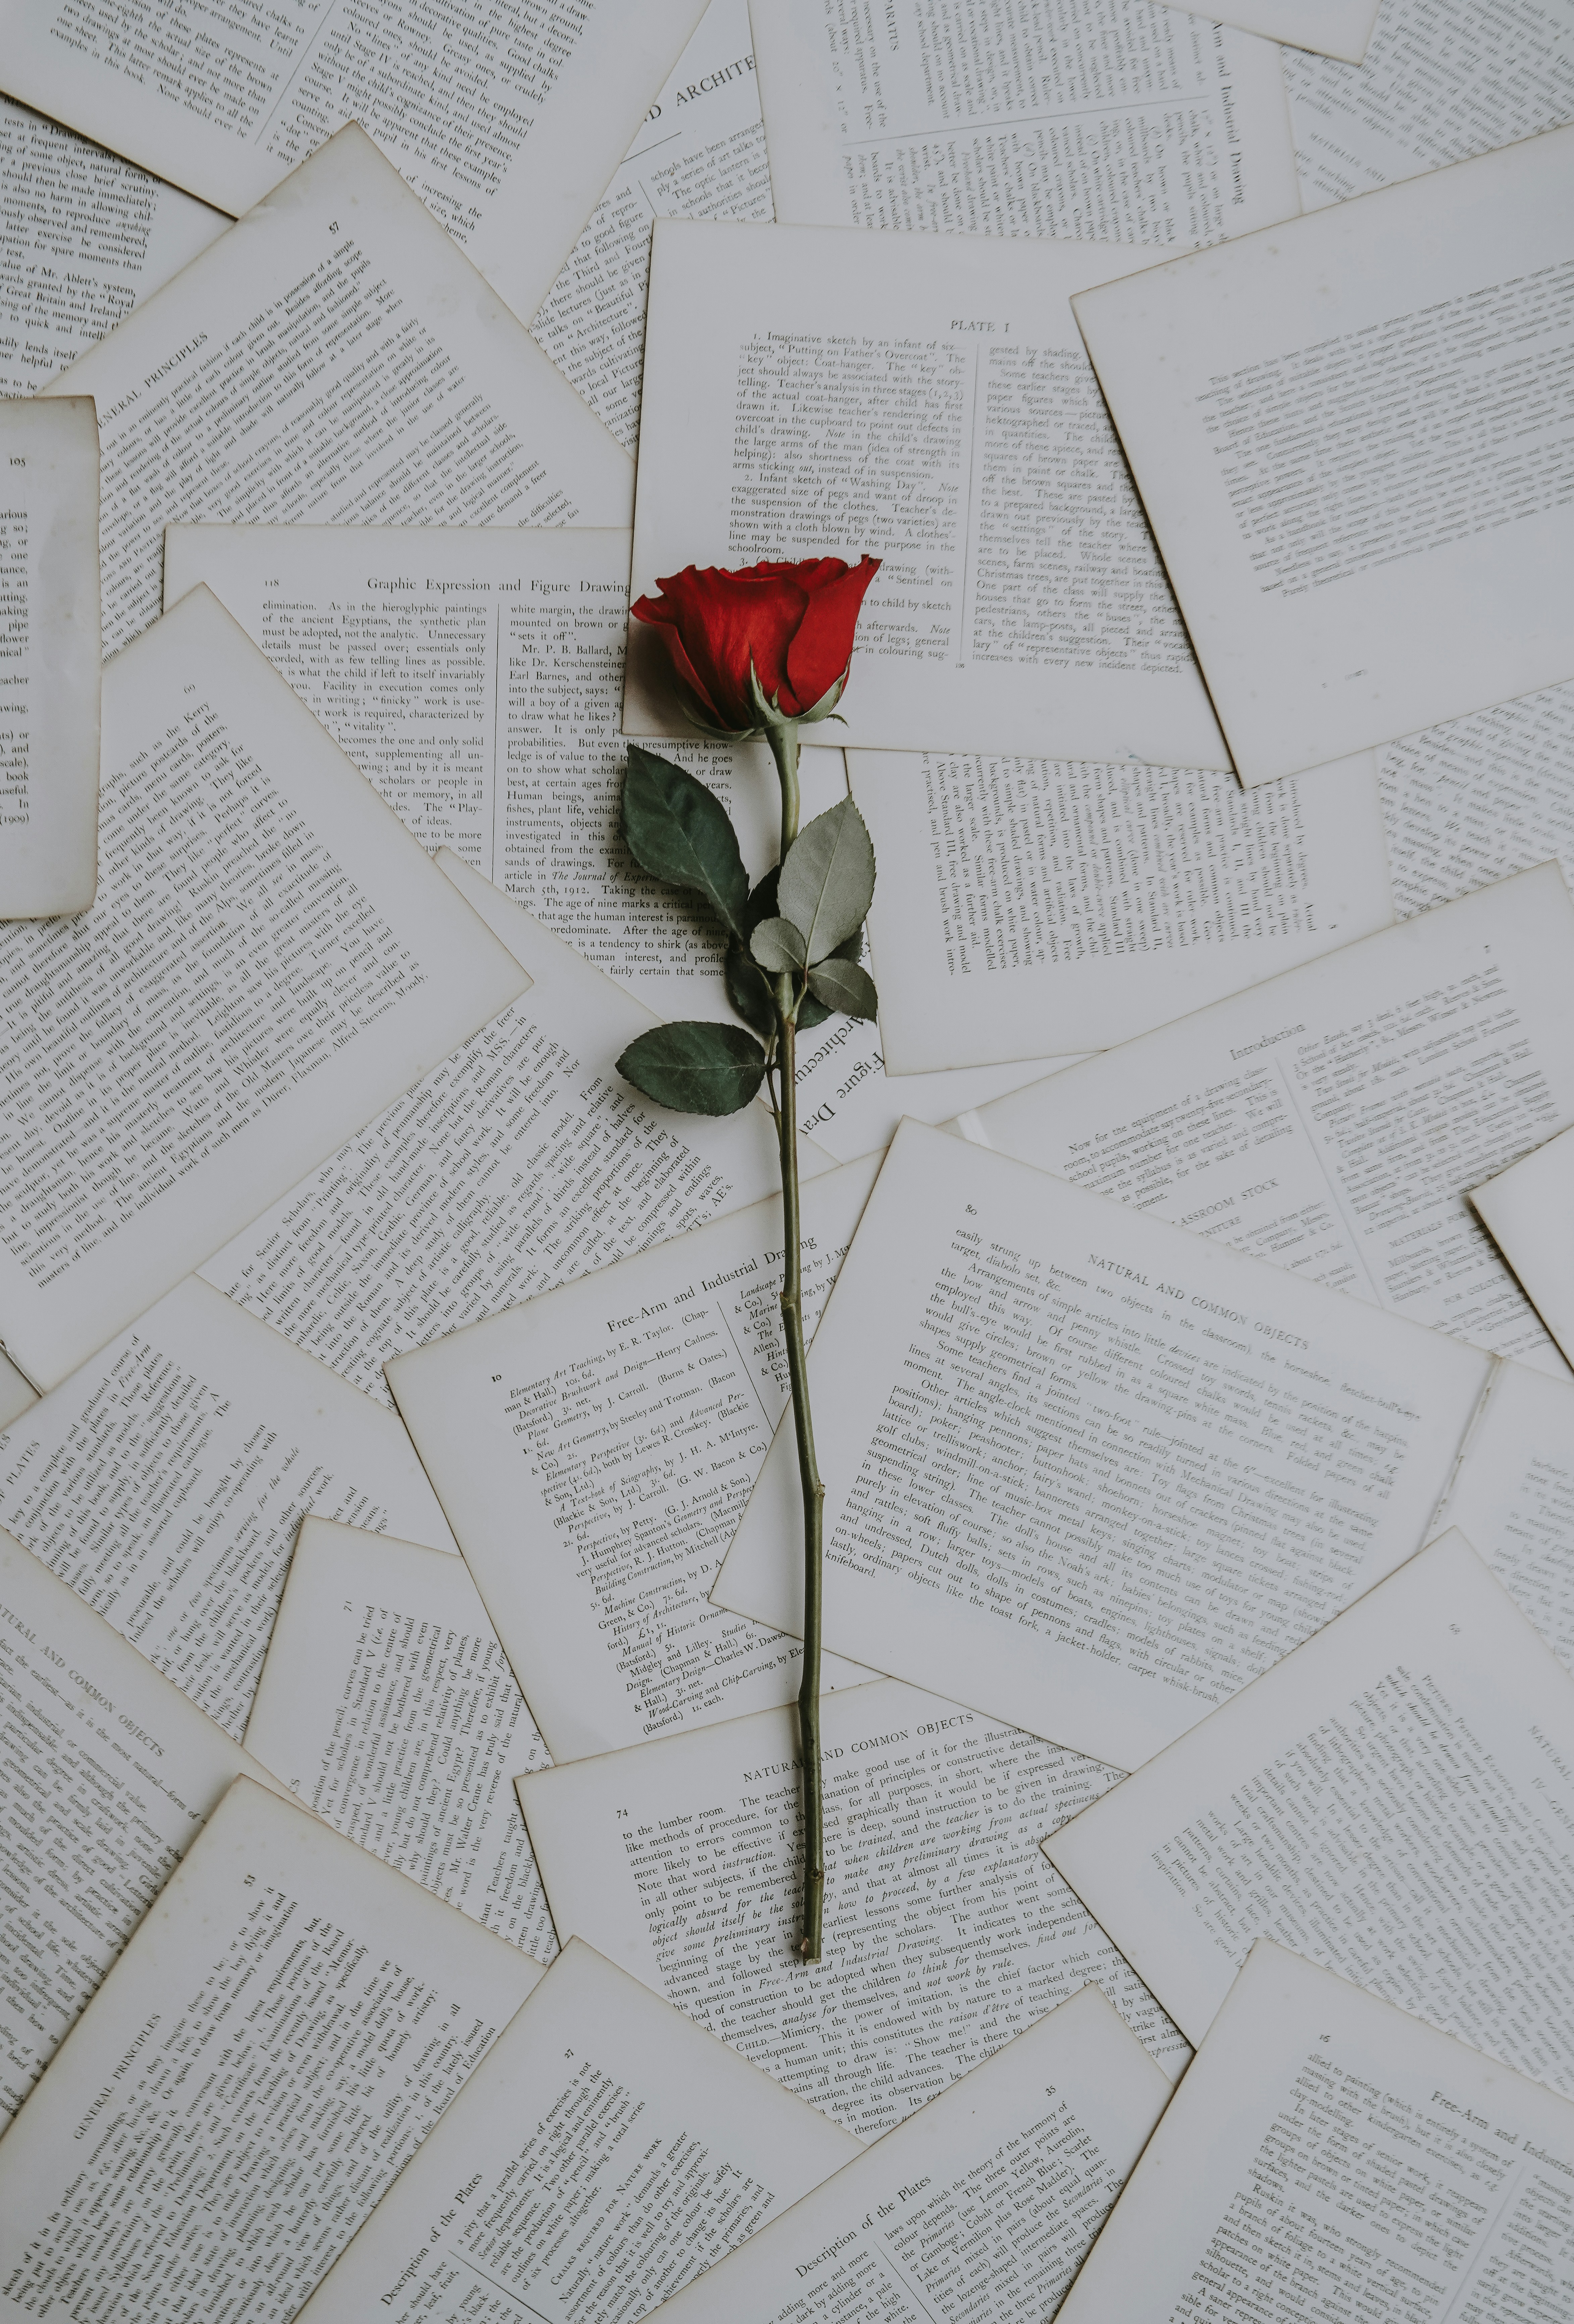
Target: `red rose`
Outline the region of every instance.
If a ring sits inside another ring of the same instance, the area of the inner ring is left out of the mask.
[[[854,568],[834,557],[796,563],[764,562],[739,571],[688,567],[680,574],[658,580],[659,597],[643,597],[631,607],[636,618],[664,628],[679,682],[692,693],[705,718],[729,733],[754,731],[762,725],[759,705],[750,687],[751,666],[763,696],[787,720],[828,712],[847,675],[861,601],[880,561],[865,556]]]

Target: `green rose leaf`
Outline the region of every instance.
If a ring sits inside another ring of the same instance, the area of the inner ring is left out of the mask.
[[[637,744],[630,744],[622,796],[622,827],[629,848],[640,867],[664,883],[696,890],[706,899],[732,934],[745,937],[750,890],[736,836],[723,805],[705,785],[674,763]]]
[[[803,936],[791,921],[784,918],[764,919],[754,929],[750,939],[750,952],[761,968],[773,974],[799,973],[805,965],[805,946]]]
[[[810,969],[808,982],[811,993],[828,1008],[839,1009],[854,1017],[873,1019],[877,1013],[877,992],[872,980],[861,966],[838,958],[830,958]]]
[[[777,1026],[771,991],[764,974],[745,947],[735,939],[728,946],[724,964],[725,989],[732,1005],[764,1042],[769,1042],[776,1033]]]
[[[667,1109],[718,1117],[742,1110],[757,1094],[764,1076],[766,1057],[755,1038],[741,1028],[719,1022],[692,1021],[664,1025],[637,1038],[617,1060],[618,1070],[641,1093]]]
[[[805,959],[811,966],[829,956],[861,927],[873,895],[876,863],[870,835],[853,799],[846,798],[803,827],[779,870],[777,909],[797,928],[804,939]]]
[[[810,1031],[826,1021],[833,1011],[815,998],[812,991],[807,991],[799,1002],[796,1022],[799,1033]],[[861,925],[844,944],[837,947],[831,958],[856,962],[861,958],[865,931]]]

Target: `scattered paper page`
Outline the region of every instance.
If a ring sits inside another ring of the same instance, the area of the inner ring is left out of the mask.
[[[1244,793],[1231,774],[1141,766],[852,751],[848,779],[872,835],[880,872],[869,924],[885,1058],[897,1074],[1030,1056],[1049,1043],[1074,1053],[1107,1047],[1388,925],[1393,917],[1375,766],[1366,752],[1288,785]]]
[[[37,1393],[27,1380],[4,1356],[0,1356],[0,1429],[6,1428],[38,1399]]]
[[[801,1657],[796,1642],[711,1606],[707,1594],[789,1397],[779,1297],[783,1246],[781,1200],[774,1196],[392,1360],[388,1379],[554,1761],[559,1763],[790,1701],[798,1690]],[[873,1158],[814,1179],[802,1192],[804,1328],[810,1338],[876,1175]],[[839,1665],[827,1680],[866,1680],[869,1673]]]
[[[1227,23],[1266,38],[1358,63],[1365,52],[1378,9],[1378,0],[1321,0],[1310,6],[1305,0],[1229,0]]]
[[[1051,1858],[1194,2043],[1201,2041],[1256,1937],[1269,1935],[1523,2072],[1574,2096],[1574,1678],[1539,1639],[1460,1533],[1449,1532],[1169,1749],[1044,1844]]]
[[[972,0],[962,24],[934,14],[925,0],[892,0],[878,16],[824,0],[754,0],[760,85],[778,217],[783,223],[872,226],[1199,247],[1300,212],[1278,49],[1201,17],[1109,0]]]
[[[729,1017],[714,918],[639,872],[621,838],[621,794],[628,746],[621,732],[630,540],[627,530],[171,525],[165,551],[165,604],[205,581],[425,845],[450,848],[663,1019]],[[1052,1061],[887,1082],[876,1025],[840,1015],[803,1040],[797,1056],[802,1130],[842,1161],[882,1149],[905,1113],[937,1122],[1052,1070]],[[778,779],[762,741],[732,746],[690,733],[663,751],[704,781],[729,807],[753,880],[775,862],[780,836]],[[809,747],[799,761],[805,816],[819,813],[845,794],[841,751]]]
[[[1574,881],[1574,807],[1567,771],[1574,758],[1574,683],[1550,688],[1400,739],[1376,753],[1395,911],[1402,918],[1550,860],[1560,862],[1566,881]]]
[[[130,311],[228,227],[232,220],[14,101],[0,96],[0,206],[5,213],[6,269],[0,281],[0,396],[30,396],[93,346]]]
[[[0,2130],[14,2115],[209,1813],[238,1773],[269,1780],[240,1748],[192,1706],[45,1566],[6,1535],[0,1534],[0,1812],[6,1836],[7,1909],[0,1947]]]
[[[257,1218],[203,1267],[204,1277],[386,1405],[391,1405],[382,1367],[392,1356],[764,1196],[779,1182],[774,1127],[763,1105],[722,1120],[677,1115],[647,1104],[615,1072],[616,1056],[655,1020],[647,1010],[450,853],[440,865],[528,973],[530,990]],[[807,1144],[800,1165],[806,1178],[831,1166]]]
[[[531,333],[613,436],[632,455],[636,449],[652,219],[659,215],[769,221],[773,217],[772,184],[755,69],[748,0],[710,0],[696,29],[646,116],[629,151],[531,321]]]
[[[1567,1131],[1471,1192],[1473,1205],[1565,1356],[1574,1362],[1574,1132]]]
[[[547,2324],[619,2324],[645,2315],[857,2155],[859,2144],[584,1943],[570,1943],[307,2308],[299,2323],[456,2324],[474,2316],[530,2318]]]
[[[115,651],[158,614],[163,527],[171,521],[627,525],[632,481],[629,461],[361,129],[350,125],[292,172],[287,181],[44,392],[96,397],[101,430],[103,618],[105,650]]]
[[[1519,1364],[1505,1363],[1497,1369],[1432,1531],[1456,1526],[1491,1566],[1523,1612],[1568,1667],[1574,1672],[1574,1379],[1551,1378]]]
[[[599,0],[521,14],[507,8],[457,20],[413,18],[394,5],[319,0],[289,18],[255,4],[238,9],[203,0],[173,13],[107,20],[81,0],[56,0],[48,10],[11,0],[0,10],[0,67],[9,93],[235,217],[252,208],[347,122],[361,124],[518,316],[532,314],[593,208],[674,57],[694,29],[703,0],[645,0],[636,12]]]
[[[96,886],[99,764],[98,430],[92,400],[81,396],[56,402],[0,401],[0,919],[80,913],[92,903]]]
[[[896,2129],[668,2304],[661,2324],[759,2324],[855,2316],[891,2324],[930,2324],[932,2319],[988,2314],[993,2324],[1042,2324],[1054,2313],[1171,2094],[1170,2084],[1095,1986],[1050,2013]]]
[[[967,1133],[1025,1161],[1436,1328],[1569,1378],[1569,1369],[1469,1207],[1468,1192],[1574,1119],[1574,1026],[1563,997],[1574,981],[1574,909],[1556,866],[1548,865],[1403,923],[978,1111]]]
[[[942,1133],[908,1121],[897,1131],[824,1315],[814,1350],[815,1437],[825,1496],[824,1642],[834,1651],[1126,1769],[1137,1766],[1326,1622],[1422,1543],[1491,1370],[1481,1352]],[[802,1563],[787,1554],[797,1470],[790,1430],[779,1430],[713,1592],[714,1603],[801,1636]]]
[[[874,555],[884,561],[864,600],[838,741],[863,748],[1003,752],[1228,770],[1230,762],[1067,304],[1073,290],[1142,267],[1147,254],[1082,244],[658,220],[653,237],[633,559],[635,597],[690,563],[739,567],[761,558]],[[624,725],[631,734],[683,731],[662,638],[631,621]]]
[[[241,1776],[226,1794],[60,2050],[0,2153],[0,2311],[18,2318],[80,2301],[83,2282],[110,2287],[114,2316],[128,2324],[288,2323],[541,1977],[540,1967],[285,1800]]]
[[[1115,1771],[916,1690],[885,1682],[838,1690],[822,1701],[827,1863],[824,1958],[808,1978],[797,1951],[801,1895],[800,1784],[794,1711],[778,1709],[521,1778],[519,1792],[560,1939],[578,1933],[817,2107],[865,2138],[881,2135],[1088,1981],[1097,1983],[1168,2075],[1179,2074],[1188,2053],[1179,2035],[1043,1856],[1037,1840],[1118,1780]]]
[[[1250,784],[1294,772],[1574,676],[1574,640],[1564,614],[1574,569],[1573,434],[1560,392],[1574,346],[1574,127],[1492,152],[1073,298],[1073,307],[1242,781]]]
[[[1383,0],[1359,67],[1292,47],[1282,51],[1303,208],[1308,210],[1510,143],[1574,119],[1574,82],[1569,56],[1574,14],[1568,0],[1538,0],[1529,8],[1517,0],[1479,0],[1465,12],[1440,9],[1433,0]]]
[[[53,1386],[419,1074],[516,998],[529,979],[209,594],[197,591],[105,671],[99,890],[92,910],[77,918],[0,927],[0,1018],[14,1060],[0,1102],[0,1342],[36,1386]]]
[[[552,1960],[557,1945],[511,1783],[516,1775],[550,1763],[463,1560],[441,1551],[309,1517],[303,1520],[245,1732],[246,1748],[332,1827],[541,1961]]]
[[[1205,2316],[1213,2324],[1300,2324],[1318,2311],[1421,2324],[1514,2324],[1518,2317],[1565,2315],[1574,2296],[1568,2178],[1574,2170],[1574,2111],[1565,2100],[1266,1939],[1257,1944],[1063,2309],[1060,2324],[1157,2324]]]
[[[189,1277],[14,1423],[0,1443],[0,1521],[236,1741],[244,1731],[301,1518],[308,1513],[426,1544],[455,1559],[453,1537],[405,1431],[391,1415],[197,1277]]]

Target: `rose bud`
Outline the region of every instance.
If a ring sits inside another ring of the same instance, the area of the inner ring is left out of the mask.
[[[671,651],[675,676],[690,699],[695,724],[732,737],[769,730],[786,722],[822,719],[833,712],[845,685],[861,602],[880,561],[864,555],[855,567],[834,557],[798,562],[763,562],[738,571],[690,567],[657,583],[661,595],[640,598],[631,608],[635,617],[662,629]]]

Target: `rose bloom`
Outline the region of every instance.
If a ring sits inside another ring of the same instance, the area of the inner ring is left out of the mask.
[[[750,687],[751,664],[762,694],[786,721],[828,712],[848,673],[861,603],[881,561],[864,555],[855,567],[834,557],[798,562],[763,562],[741,570],[688,567],[658,582],[658,597],[641,597],[631,609],[637,618],[664,629],[678,681],[689,691],[705,719],[730,733],[757,731],[761,724],[759,706]]]

